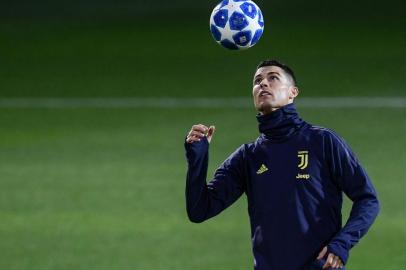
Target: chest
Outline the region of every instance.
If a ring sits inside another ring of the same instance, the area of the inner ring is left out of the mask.
[[[304,195],[320,199],[324,196],[325,189],[332,185],[330,177],[328,162],[327,158],[324,154],[322,145],[308,140],[300,141],[283,144],[270,144],[264,143],[260,145],[248,155],[247,169],[248,173],[247,185],[248,189],[248,196],[260,201],[275,202],[286,202],[293,201]]]

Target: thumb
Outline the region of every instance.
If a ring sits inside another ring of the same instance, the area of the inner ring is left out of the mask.
[[[215,126],[210,126],[206,136],[207,136],[207,139],[209,143],[210,143],[210,142],[215,131]]]
[[[327,247],[324,247],[319,254],[317,258],[317,260],[320,260],[321,259],[326,255],[327,251]]]

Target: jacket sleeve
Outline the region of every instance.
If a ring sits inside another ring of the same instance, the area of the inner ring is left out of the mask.
[[[379,211],[379,203],[376,192],[369,177],[347,144],[338,135],[333,134],[328,140],[331,160],[330,167],[333,177],[343,192],[351,199],[353,203],[350,215],[345,225],[335,236],[328,245],[328,250],[342,259],[343,263],[347,262],[350,249],[357,244],[360,239],[368,230],[373,223]]]
[[[227,159],[223,163],[216,171],[212,180],[206,184],[206,180],[208,165],[208,155],[209,143],[205,137],[200,142],[188,143],[185,142],[186,155],[188,166],[186,181],[186,207],[188,216],[190,221],[198,223],[202,222],[216,215],[229,206],[239,198],[245,190],[244,185],[242,147],[237,150]]]

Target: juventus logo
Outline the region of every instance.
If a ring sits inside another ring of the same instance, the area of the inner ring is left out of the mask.
[[[299,161],[298,167],[303,170],[304,169],[308,166],[308,151],[298,151],[298,155]]]

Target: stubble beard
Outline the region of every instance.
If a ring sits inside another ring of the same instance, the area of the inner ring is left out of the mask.
[[[257,111],[261,114],[266,115],[264,114],[268,114],[277,109],[272,106],[271,102],[265,101],[261,103],[257,106]]]

